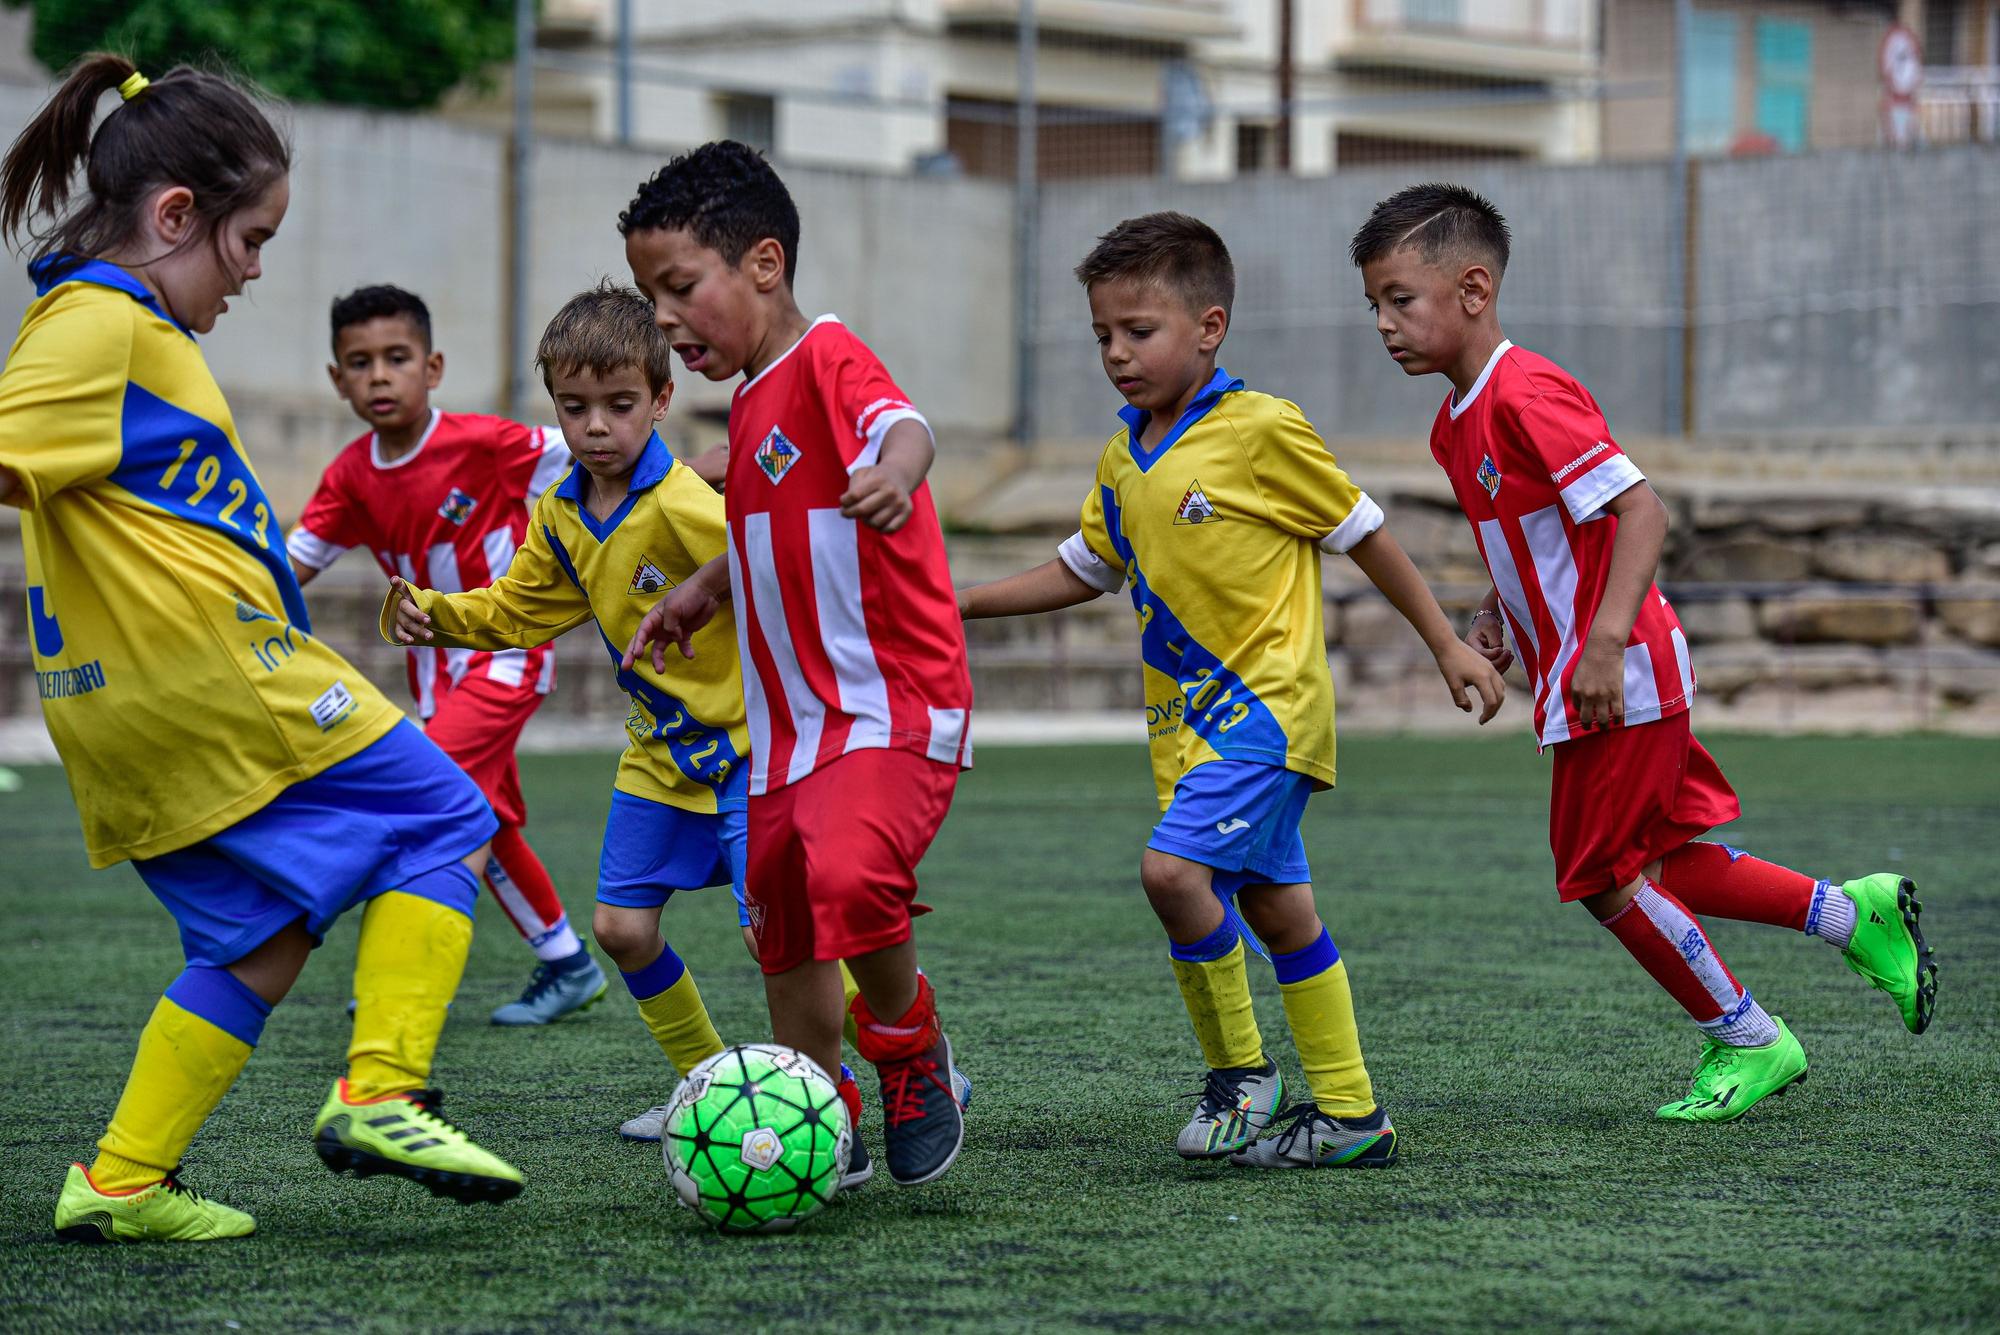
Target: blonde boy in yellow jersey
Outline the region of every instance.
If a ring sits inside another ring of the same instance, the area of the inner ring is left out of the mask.
[[[620,653],[655,600],[726,549],[724,500],[689,465],[675,460],[653,429],[670,403],[672,348],[654,322],[651,304],[634,292],[607,284],[571,299],[549,324],[536,357],[576,464],[565,480],[542,495],[508,573],[484,589],[449,595],[392,580],[380,627],[390,642],[488,650],[539,645],[593,618],[629,702],[627,748],[621,757],[601,853],[594,935],[619,968],[649,1031],[680,1073],[723,1048],[686,965],[660,935],[661,912],[675,891],[730,884],[747,946],[756,954],[744,902],[748,741],[733,619],[727,607],[697,635],[693,657],[674,656],[663,674],[642,657],[630,670],[619,666]],[[659,1140],[665,1103],[620,1125],[628,1140]],[[856,1186],[872,1171],[858,1138],[845,1185]],[[859,1088],[844,1067],[838,1082],[851,1114],[859,1114]]]
[[[1397,1156],[1397,1134],[1375,1096],[1363,1061],[1344,964],[1315,907],[1299,824],[1311,792],[1334,783],[1333,691],[1324,648],[1320,551],[1348,554],[1423,637],[1461,710],[1478,693],[1483,724],[1498,708],[1505,689],[1496,670],[1458,640],[1417,571],[1386,530],[1382,510],[1354,486],[1295,405],[1251,390],[1216,364],[1234,297],[1233,266],[1221,238],[1201,221],[1174,212],[1120,222],[1075,270],[1086,291],[1104,370],[1127,403],[1082,509],[1082,527],[1046,565],[960,594],[967,618],[1056,610],[1129,586],[1140,624],[1151,759],[1163,811],[1142,859],[1141,882],[1168,935],[1175,974],[1209,1071],[1199,1108],[1176,1142],[1179,1154],[1257,1167],[1388,1166]],[[1265,1052],[1252,1010],[1241,930],[1231,902],[1270,953],[1311,1098],[1283,1112],[1283,1076]],[[1256,1134],[1277,1120],[1286,1125],[1261,1141]]]
[[[462,1200],[503,1200],[521,1191],[522,1175],[439,1116],[428,1082],[435,1046],[466,958],[477,879],[497,822],[480,792],[344,659],[315,639],[270,506],[198,344],[260,267],[288,209],[289,149],[252,100],[226,78],[181,66],[150,82],[119,55],[86,56],[16,140],[0,171],[0,226],[18,237],[37,213],[50,218],[28,270],[37,290],[0,377],[0,501],[20,507],[37,686],[96,868],[126,859],[176,921],[186,963],[148,1018],[122,1094],[91,1165],[72,1164],[56,1204],[54,1229],[66,1239],[112,1242],[218,1240],[252,1233],[253,1219],[180,1183],[181,1156],[246,1064],[270,1014],[335,916],[362,907],[347,1074],[335,1081],[314,1125],[315,1149],[332,1170],[397,1174]],[[90,191],[71,206],[70,177],[87,159]],[[91,109],[114,88],[122,100],[93,130]]]

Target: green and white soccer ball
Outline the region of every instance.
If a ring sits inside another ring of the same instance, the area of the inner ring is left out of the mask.
[[[679,1201],[724,1232],[774,1232],[788,1230],[825,1207],[836,1196],[847,1161],[852,1130],[835,1084],[814,1061],[795,1050],[770,1043],[733,1046],[695,1066],[674,1092],[661,1140],[669,1174]]]

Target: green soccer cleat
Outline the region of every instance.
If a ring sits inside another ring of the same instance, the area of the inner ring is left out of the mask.
[[[1914,883],[1894,873],[1880,873],[1844,883],[1840,888],[1856,905],[1856,926],[1843,955],[1850,969],[1893,998],[1910,1033],[1923,1034],[1930,1024],[1935,1006],[1937,966],[1919,927],[1920,904]]]
[[[249,1214],[210,1200],[178,1180],[179,1167],[166,1174],[164,1179],[133,1191],[112,1194],[99,1191],[82,1164],[71,1164],[55,1210],[54,1230],[60,1238],[83,1242],[204,1241],[247,1236],[255,1231],[255,1221]]]
[[[1759,1102],[1805,1080],[1808,1066],[1803,1048],[1782,1019],[1773,1016],[1779,1035],[1773,1042],[1757,1047],[1733,1046],[1707,1039],[1687,1097],[1659,1108],[1656,1114],[1662,1119],[1701,1122],[1733,1121]]]
[[[337,1080],[314,1125],[315,1149],[322,1161],[336,1174],[350,1171],[360,1178],[386,1173],[414,1180],[435,1194],[467,1203],[508,1200],[522,1192],[523,1181],[518,1169],[480,1147],[436,1111],[441,1102],[440,1090],[409,1091],[359,1103],[348,1100],[346,1079]]]

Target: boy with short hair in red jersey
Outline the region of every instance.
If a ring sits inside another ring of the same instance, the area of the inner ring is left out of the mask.
[[[1919,927],[1914,884],[1894,872],[1834,885],[1696,837],[1739,816],[1737,795],[1689,728],[1695,681],[1680,623],[1653,582],[1669,520],[1664,506],[1617,443],[1589,391],[1555,364],[1506,340],[1495,307],[1511,243],[1507,225],[1490,202],[1462,186],[1413,186],[1378,204],[1350,247],[1382,339],[1406,375],[1443,373],[1454,385],[1432,428],[1432,449],[1472,527],[1494,585],[1475,617],[1467,642],[1503,669],[1517,656],[1534,690],[1537,742],[1554,750],[1550,826],[1560,897],[1582,903],[1687,1011],[1707,1040],[1689,1094],[1657,1110],[1666,1120],[1727,1121],[1806,1077],[1806,1054],[1783,1021],[1766,1013],[1725,967],[1694,916],[1704,914],[1789,927],[1835,944],[1852,969],[1895,1000],[1907,1029],[1922,1034],[1932,1018],[1937,974]]]
[[[669,639],[689,654],[691,634],[733,598],[743,672],[751,755],[746,893],[777,1040],[838,1071],[843,1014],[840,960],[855,976],[855,1046],[880,1074],[889,1174],[903,1186],[931,1181],[951,1167],[964,1133],[931,984],[918,969],[911,930],[918,863],[946,815],[959,769],[969,765],[970,674],[938,518],[924,480],[935,450],[927,423],[864,344],[831,315],[808,321],[792,298],[799,230],[797,210],[783,184],[757,151],[725,140],[676,158],[645,184],[618,220],[635,280],[685,365],[713,381],[744,375],[731,403],[726,552],[673,590],[643,621],[624,659],[627,666],[649,646],[660,671]]]
[[[331,314],[334,361],[328,368],[335,389],[371,430],[347,446],[329,465],[286,545],[300,583],[304,585],[351,547],[366,547],[386,574],[448,592],[482,588],[505,573],[524,536],[529,504],[566,475],[573,461],[560,431],[478,414],[439,412],[429,402],[444,372],[444,355],[432,347],[430,314],[419,297],[394,286],[370,286],[335,300]],[[496,1025],[540,1025],[589,1006],[604,995],[607,978],[570,924],[549,874],[520,831],[527,818],[515,752],[522,729],[555,682],[554,647],[481,652],[420,646],[409,650],[409,682],[428,736],[480,785],[501,823],[484,876],[495,898],[540,962],[523,995],[492,1012]]]

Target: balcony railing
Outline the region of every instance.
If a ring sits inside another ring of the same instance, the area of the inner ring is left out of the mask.
[[[1927,67],[1918,97],[1919,121],[1924,141],[1932,144],[1975,141],[1992,142],[2000,139],[2000,66]]]

